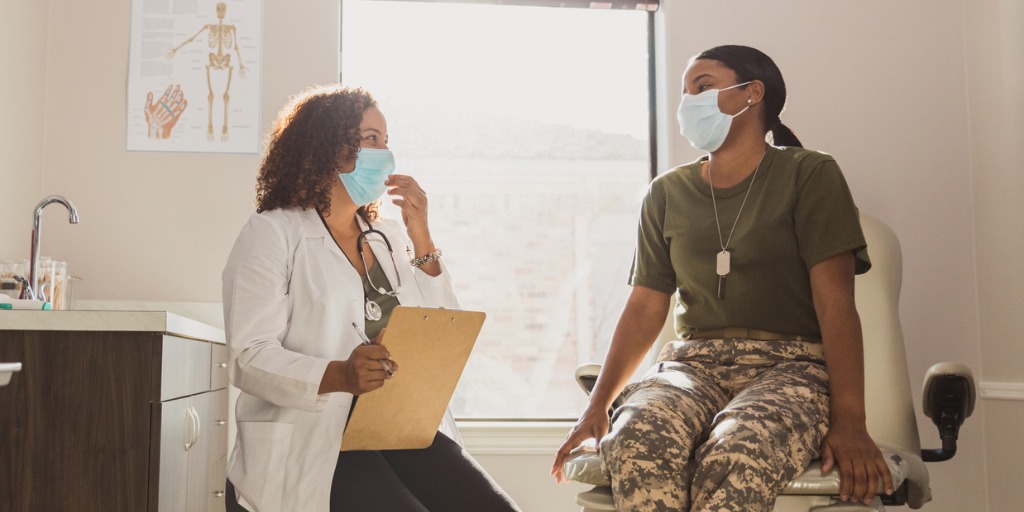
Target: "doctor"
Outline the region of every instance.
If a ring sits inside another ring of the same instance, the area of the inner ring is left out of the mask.
[[[237,437],[228,465],[227,509],[272,512],[391,510],[402,511],[519,510],[463,449],[451,413],[447,412],[431,447],[421,450],[339,452],[346,421],[357,396],[380,388],[400,366],[381,345],[361,343],[363,335],[376,342],[394,305],[458,308],[450,277],[429,234],[426,194],[412,177],[395,174],[385,119],[369,93],[336,85],[312,88],[295,97],[279,114],[257,180],[257,209],[239,235],[223,273],[223,295],[231,382],[241,390],[236,406]],[[401,209],[404,225],[378,217],[377,199],[386,191]]]

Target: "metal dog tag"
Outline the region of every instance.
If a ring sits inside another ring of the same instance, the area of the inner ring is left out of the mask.
[[[730,271],[730,254],[727,250],[723,250],[717,254],[717,265],[716,269],[719,276],[726,276]]]

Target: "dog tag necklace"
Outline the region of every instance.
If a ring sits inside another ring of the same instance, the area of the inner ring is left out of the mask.
[[[711,165],[709,160],[708,165],[708,180],[710,185],[717,230],[721,249],[716,256],[716,272],[718,276],[718,287],[717,294],[720,299],[724,299],[724,284],[725,276],[729,274],[731,269],[731,255],[728,248],[740,216],[751,191],[757,173],[766,153],[766,150],[762,155],[754,171],[749,185],[742,201],[735,220],[725,241],[722,240],[722,234],[717,207],[712,178]]]

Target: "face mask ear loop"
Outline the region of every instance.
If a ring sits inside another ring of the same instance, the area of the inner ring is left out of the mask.
[[[742,83],[739,83],[732,86],[727,87],[719,89],[721,91],[732,89],[738,87],[749,85],[753,80]]]
[[[737,117],[743,113],[751,107],[751,103],[752,99],[748,98],[746,107],[745,107],[739,112],[731,116],[733,118]],[[718,91],[722,91],[742,86],[749,85],[753,80],[742,83],[736,84],[732,86],[721,89]]]

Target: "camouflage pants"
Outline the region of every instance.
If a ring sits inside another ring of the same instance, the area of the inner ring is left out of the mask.
[[[819,447],[827,430],[829,410],[828,381],[820,344],[803,341],[764,341],[740,339],[675,341],[664,348],[657,363],[640,382],[628,385],[624,391],[625,403],[615,411],[609,434],[600,441],[602,464],[610,476],[617,511],[770,511],[783,487],[819,456]]]

